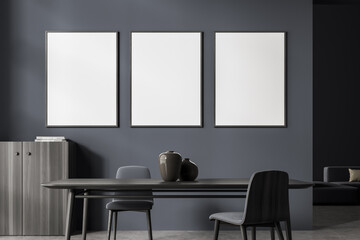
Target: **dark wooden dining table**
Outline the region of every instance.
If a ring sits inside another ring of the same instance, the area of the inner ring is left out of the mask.
[[[40,184],[44,187],[52,189],[68,189],[68,200],[66,220],[65,239],[69,240],[71,236],[70,228],[71,224],[75,198],[82,198],[84,202],[83,207],[82,239],[85,240],[86,236],[88,204],[88,199],[101,198],[115,198],[119,197],[124,198],[148,198],[149,196],[135,196],[131,192],[150,190],[153,192],[153,198],[245,198],[250,178],[224,178],[202,179],[194,181],[187,181],[165,182],[160,179],[111,179],[95,178],[87,179],[76,178],[72,179],[64,179]],[[313,183],[291,179],[289,181],[289,189],[303,189],[311,187]],[[116,195],[116,191],[121,191],[121,195]],[[128,191],[129,195],[125,195]]]

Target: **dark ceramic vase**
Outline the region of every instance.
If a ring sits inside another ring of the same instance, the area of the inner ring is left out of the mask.
[[[181,166],[180,175],[180,180],[183,181],[193,181],[197,178],[198,174],[198,169],[197,165],[188,158],[185,158],[182,162]]]
[[[176,152],[172,151],[166,151],[168,152],[161,153],[159,156],[159,164],[161,176],[164,181],[175,181],[179,178],[181,165],[182,163],[182,158],[180,154]]]

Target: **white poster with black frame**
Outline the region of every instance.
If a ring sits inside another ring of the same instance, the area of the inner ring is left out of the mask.
[[[215,32],[215,127],[286,127],[286,51],[285,47],[286,39],[286,32]]]
[[[131,32],[131,127],[202,127],[202,32]]]
[[[118,127],[118,32],[49,32],[46,32],[46,90],[47,108],[46,127]]]

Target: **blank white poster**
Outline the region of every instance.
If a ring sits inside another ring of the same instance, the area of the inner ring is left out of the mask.
[[[117,116],[117,54],[118,36],[117,32],[47,32],[47,127],[98,127],[102,126],[107,127],[116,127],[118,123]]]
[[[250,126],[285,126],[285,32],[216,32],[216,45],[215,104],[215,126],[223,127]]]
[[[201,57],[202,45],[201,40],[202,34],[199,32],[132,32],[131,53],[131,126],[136,127],[169,127],[173,126],[186,127],[201,127],[202,123],[201,114],[201,77],[202,61]]]

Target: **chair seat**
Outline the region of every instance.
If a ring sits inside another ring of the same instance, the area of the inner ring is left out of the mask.
[[[223,222],[229,223],[235,225],[241,225],[242,223],[243,216],[243,212],[219,212],[221,213],[217,213],[210,215],[209,219],[212,220],[219,220]]]
[[[107,203],[106,208],[107,210],[120,211],[142,210],[147,210],[152,209],[153,203],[153,201],[149,200],[117,200]]]

